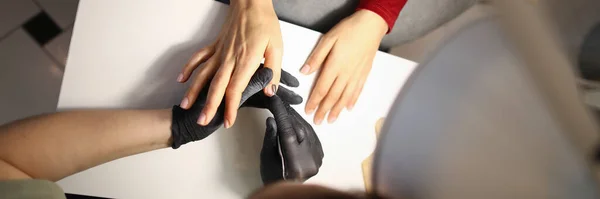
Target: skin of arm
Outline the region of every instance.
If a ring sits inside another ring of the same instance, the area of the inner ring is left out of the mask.
[[[184,110],[176,106],[168,109],[150,110],[86,110],[62,112],[32,117],[0,126],[0,180],[32,178],[56,181],[73,174],[112,160],[132,155],[162,148],[171,147],[175,149],[186,143],[201,140],[213,133],[222,125],[222,121],[214,120],[211,125],[205,127],[197,125],[196,120],[201,109],[205,106],[206,89],[202,92],[204,97],[195,104],[191,110]],[[256,70],[243,92],[243,101],[250,99],[247,107],[266,107],[265,100],[250,100],[272,81],[273,71],[267,67]],[[302,98],[291,91],[281,88],[278,93],[287,103],[298,104],[302,102]],[[281,83],[291,86],[298,86],[298,79],[285,72]],[[266,96],[258,94],[256,98],[261,99]],[[222,110],[218,115],[223,115]]]
[[[94,110],[72,111],[41,115],[24,119],[0,126],[0,180],[36,178],[56,181],[73,174],[112,160],[136,154],[163,148],[170,147],[171,139],[171,109],[161,109],[159,110]]]

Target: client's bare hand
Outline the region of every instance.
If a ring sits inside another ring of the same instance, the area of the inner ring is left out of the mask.
[[[317,109],[314,118],[315,124],[320,124],[329,111],[328,122],[334,122],[344,107],[352,109],[360,94],[371,68],[372,63],[382,38],[386,34],[388,27],[385,21],[378,14],[365,10],[359,10],[339,23],[322,37],[302,68],[301,72],[305,74],[310,74],[321,68],[321,72],[307,102],[305,110],[309,115]]]
[[[246,87],[250,79],[257,69],[264,57],[264,66],[272,69],[273,73],[272,81],[263,91],[266,95],[271,96],[275,94],[280,80],[282,51],[283,49],[282,38],[279,23],[272,4],[271,0],[232,0],[227,19],[216,41],[195,53],[186,65],[177,80],[181,82],[187,82],[192,73],[200,64],[204,63],[204,67],[200,67],[193,82],[184,97],[180,105],[184,109],[190,108],[197,98],[199,92],[211,80],[206,104],[199,117],[197,123],[201,125],[206,125],[212,120],[220,104],[225,96],[225,116],[224,125],[227,129],[235,122],[242,92]]]

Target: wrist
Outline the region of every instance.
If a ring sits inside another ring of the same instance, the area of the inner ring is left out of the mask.
[[[154,135],[152,141],[153,139],[152,145],[154,145],[159,148],[163,148],[170,147],[172,143],[172,138],[170,129],[171,123],[172,118],[171,109],[162,109],[154,111],[158,114],[156,114],[155,122],[157,123],[160,130]]]
[[[170,110],[170,133],[169,146],[174,149],[176,149],[187,143],[204,139],[210,135],[222,126],[224,122],[224,101],[219,107],[213,119],[206,125],[202,126],[197,123],[200,113],[204,106],[195,104],[192,108],[186,110],[176,105]],[[197,104],[200,101],[196,101]]]
[[[376,33],[382,37],[386,34],[389,29],[388,25],[384,19],[378,14],[369,10],[363,9],[357,11],[351,16],[358,18],[360,24],[363,24],[370,27],[365,27],[378,32]]]
[[[272,0],[231,0],[230,2],[231,6],[238,7],[248,8],[249,7],[264,7],[271,8],[273,7]]]

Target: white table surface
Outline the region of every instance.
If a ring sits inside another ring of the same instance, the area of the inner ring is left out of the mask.
[[[227,6],[211,0],[127,0],[81,0],[79,6],[58,105],[59,110],[79,108],[165,108],[179,103],[187,86],[176,83],[176,76],[192,53],[215,39],[226,14]],[[164,149],[119,159],[90,169],[64,179],[58,182],[66,192],[98,196],[121,198],[240,198],[261,186],[259,170],[259,157],[268,111],[253,109],[245,109],[240,111],[236,124],[230,129],[221,129],[204,140],[184,145],[179,150]],[[321,140],[325,155],[324,162],[318,174],[306,182],[342,189],[362,190],[364,186],[360,162],[371,153],[375,146],[374,125],[377,119],[385,116],[401,87],[415,67],[416,63],[378,51],[369,79],[357,104],[352,112],[343,112],[335,124],[313,125]],[[306,99],[315,77],[301,75],[298,71],[318,40],[320,33],[287,23],[281,22],[284,45],[283,69],[299,78],[302,85],[294,90]],[[299,113],[304,114],[303,105],[295,106]],[[308,121],[312,121],[312,117],[302,115]]]

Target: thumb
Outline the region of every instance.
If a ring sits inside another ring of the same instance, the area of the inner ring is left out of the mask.
[[[269,117],[266,121],[266,130],[265,134],[262,148],[260,156],[260,168],[261,178],[264,184],[270,184],[284,179],[283,161],[280,155],[277,136],[277,127],[275,119],[273,117]]]
[[[277,124],[277,129],[280,142],[281,146],[282,145],[296,146],[299,142],[298,131],[294,127],[295,118],[288,113],[288,107],[292,109],[289,105],[285,104],[279,96],[275,94],[275,96],[269,98],[269,102],[268,109],[272,113]]]
[[[263,89],[266,96],[272,96],[276,94],[280,80],[281,76],[281,66],[283,51],[281,47],[276,47],[271,44],[269,44],[265,52],[265,56],[264,67],[272,69],[273,73],[273,77],[271,81],[267,87]]]

